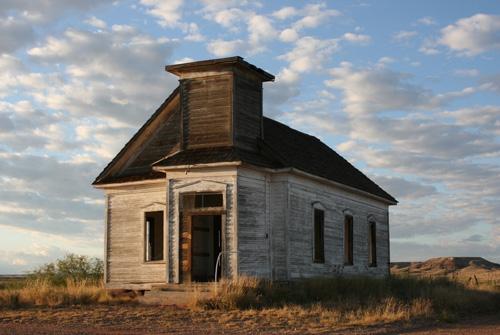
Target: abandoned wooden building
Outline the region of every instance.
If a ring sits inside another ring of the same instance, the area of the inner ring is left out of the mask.
[[[105,234],[105,281],[108,287],[149,287],[155,284],[212,281],[217,277],[257,276],[277,280],[348,274],[387,275],[389,270],[389,206],[398,203],[395,199],[334,151],[315,137],[298,131],[263,115],[263,82],[274,81],[274,76],[238,57],[232,57],[166,66],[166,71],[179,76],[179,85],[94,181],[93,185],[105,191],[106,207]]]

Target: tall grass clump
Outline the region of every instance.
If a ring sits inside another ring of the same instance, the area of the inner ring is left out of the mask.
[[[95,303],[103,303],[127,301],[131,299],[127,297],[112,297],[105,288],[103,281],[103,264],[101,260],[84,256],[79,256],[70,254],[52,263],[45,264],[29,274],[27,278],[20,281],[18,285],[13,285],[7,286],[0,290],[0,307],[9,308],[13,308],[29,306],[54,306],[81,305]]]
[[[317,317],[330,319],[335,318],[335,322],[363,324],[420,318],[434,318],[446,320],[453,320],[459,316],[484,313],[492,313],[500,310],[500,293],[479,290],[473,290],[461,284],[444,279],[396,278],[338,277],[336,278],[319,278],[280,283],[254,278],[241,278],[237,280],[221,282],[214,291],[211,297],[198,300],[196,306],[206,309],[240,310],[251,309],[265,309],[286,310],[304,313],[314,313]]]

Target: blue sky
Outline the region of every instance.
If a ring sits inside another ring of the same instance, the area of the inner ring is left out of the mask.
[[[219,0],[206,1],[160,0],[123,1],[47,0],[41,3],[9,0],[0,3],[0,273],[19,273],[69,252],[98,256],[103,255],[103,195],[90,186],[91,181],[176,86],[177,79],[163,70],[166,64],[237,55],[277,76],[275,82],[265,84],[265,114],[320,138],[361,169],[401,202],[391,209],[391,254],[394,261],[423,259],[436,256],[482,256],[500,263],[500,4],[493,1],[280,1],[266,2]]]

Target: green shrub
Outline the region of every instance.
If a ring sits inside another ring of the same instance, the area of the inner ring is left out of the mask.
[[[46,281],[53,285],[66,285],[69,279],[74,282],[82,281],[86,281],[90,283],[96,283],[102,280],[104,266],[103,261],[97,258],[92,258],[87,256],[83,256],[72,254],[67,254],[64,258],[59,259],[54,262],[43,265],[29,274],[28,280],[32,281],[36,280],[41,281]]]

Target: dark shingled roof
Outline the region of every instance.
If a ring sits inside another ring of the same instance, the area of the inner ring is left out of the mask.
[[[279,168],[290,167],[361,190],[388,200],[392,202],[398,202],[394,198],[333,150],[317,138],[295,130],[277,121],[264,117],[264,139],[260,145],[260,152],[256,153],[233,147],[226,147],[197,149],[181,151],[158,162],[154,166],[160,167],[214,163],[219,162],[231,162],[240,161],[257,166],[272,168]]]
[[[332,149],[322,142],[317,138],[298,131],[274,120],[264,117],[264,141],[273,151],[277,155],[281,158],[284,165],[321,177],[373,194],[386,199],[392,202],[397,202],[397,200],[385,191]]]
[[[266,155],[263,151],[259,152],[252,152],[235,147],[231,147],[220,147],[193,149],[180,151],[154,164],[155,167],[162,167],[184,165],[204,164],[224,162],[243,162],[257,166],[272,168],[283,167],[280,162],[280,161],[270,155]]]

